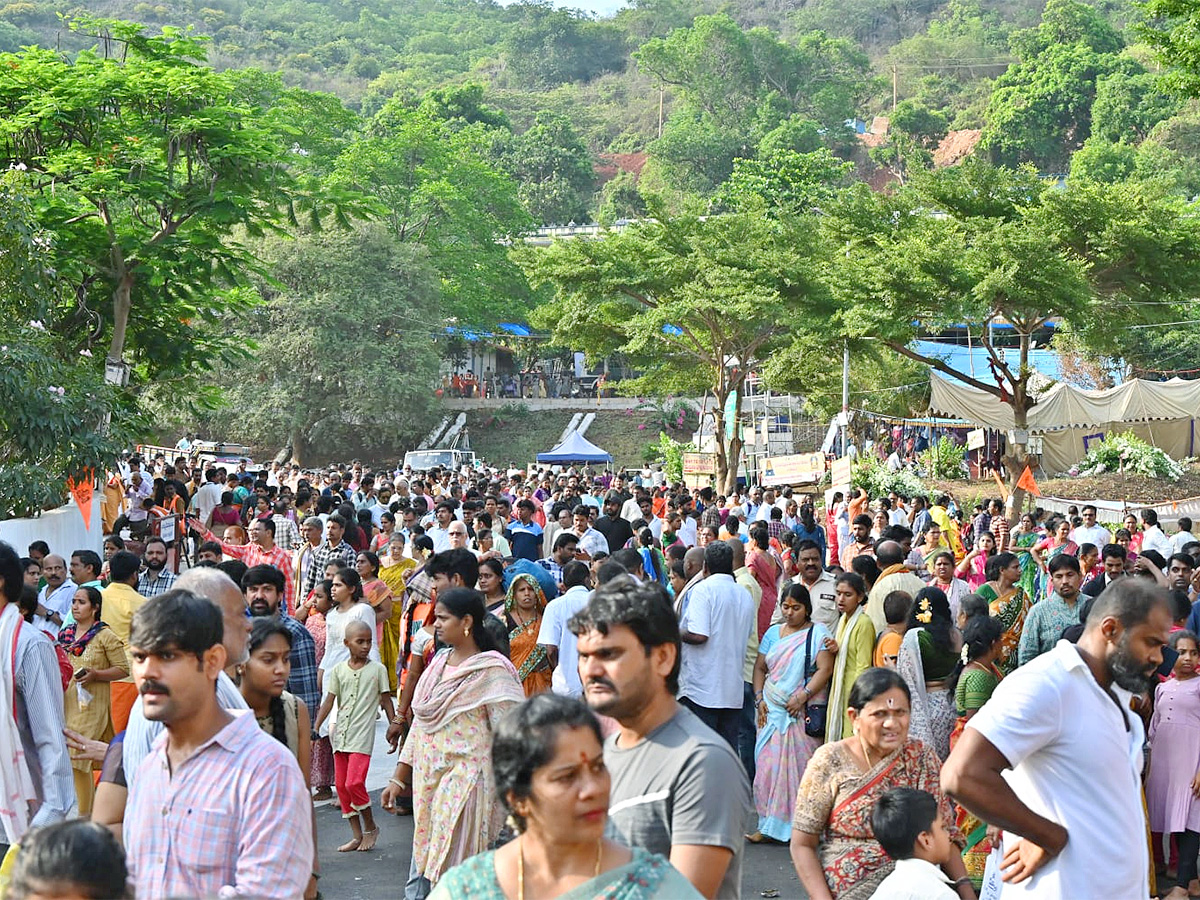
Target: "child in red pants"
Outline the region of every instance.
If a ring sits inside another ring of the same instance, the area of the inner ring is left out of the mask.
[[[338,710],[332,741],[337,794],[344,817],[349,820],[353,838],[338,848],[339,852],[373,850],[378,834],[365,784],[373,747],[377,707],[382,707],[390,722],[395,715],[387,672],[383,664],[369,659],[373,636],[372,630],[363,622],[354,619],[346,626],[344,642],[350,653],[349,659],[337,665],[327,673],[323,684],[325,693],[314,727],[318,729],[329,715],[336,698]]]

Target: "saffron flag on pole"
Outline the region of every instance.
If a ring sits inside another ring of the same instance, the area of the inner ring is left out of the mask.
[[[90,526],[92,511],[92,502],[94,491],[94,482],[92,473],[89,469],[84,475],[82,479],[77,481],[73,476],[69,478],[67,484],[71,495],[74,499],[82,515],[86,530],[90,530]]]
[[[1023,489],[1029,493],[1036,497],[1040,497],[1041,493],[1032,474],[1030,466],[1027,464],[1024,470],[1017,482],[1017,487]]]

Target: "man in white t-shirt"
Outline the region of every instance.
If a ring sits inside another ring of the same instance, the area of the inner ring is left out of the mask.
[[[1186,516],[1180,516],[1177,522],[1178,532],[1171,536],[1172,553],[1178,553],[1183,552],[1183,548],[1191,543],[1196,542],[1197,538],[1192,533],[1192,529],[1193,523],[1191,518]]]
[[[568,628],[568,623],[572,617],[586,606],[592,593],[589,567],[585,563],[575,560],[562,565],[562,582],[565,588],[564,593],[550,601],[545,608],[537,640],[539,644],[546,648],[553,666],[552,688],[554,692],[579,698],[583,697],[583,687],[579,676],[576,637]]]
[[[1165,560],[1171,556],[1173,552],[1171,539],[1167,537],[1159,526],[1157,513],[1154,509],[1146,508],[1141,511],[1141,517],[1143,524],[1143,537],[1141,545],[1141,551],[1154,550],[1161,554]]]
[[[1087,505],[1082,508],[1081,513],[1083,524],[1074,528],[1069,535],[1070,540],[1081,546],[1085,543],[1093,543],[1098,549],[1113,542],[1112,535],[1108,530],[1097,524],[1097,509],[1093,506]]]
[[[1144,725],[1130,707],[1133,696],[1149,691],[1172,623],[1166,589],[1140,578],[1120,578],[1096,598],[1077,646],[1065,640],[1003,680],[987,704],[972,718],[941,771],[942,787],[959,803],[985,821],[1002,827],[1002,898],[1148,898],[1149,859],[1142,800]]]
[[[704,548],[705,578],[688,593],[688,602],[680,623],[682,646],[679,699],[711,728],[727,740],[736,752],[741,712],[744,698],[742,664],[750,631],[756,627],[756,609],[752,597],[733,577],[733,551],[725,541],[717,541]]]

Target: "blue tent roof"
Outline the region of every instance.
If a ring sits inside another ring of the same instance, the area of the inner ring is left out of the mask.
[[[610,454],[589,441],[578,432],[573,430],[561,443],[549,451],[536,455],[537,462],[552,463],[595,462],[611,462],[612,458]]]
[[[912,349],[923,355],[941,358],[957,371],[970,375],[985,381],[993,381],[989,370],[989,357],[986,349],[977,345],[970,348],[966,346],[947,342],[916,340],[911,343]],[[1061,360],[1057,352],[1047,349],[1034,349],[1030,351],[1029,360],[1033,369],[1053,380],[1057,381],[1062,379]],[[1017,358],[1015,350],[1008,353],[1008,363],[1014,366]]]

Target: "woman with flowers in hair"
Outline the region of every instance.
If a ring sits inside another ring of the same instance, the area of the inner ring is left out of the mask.
[[[949,754],[949,739],[955,723],[957,712],[948,681],[959,661],[962,639],[956,627],[945,593],[939,589],[927,587],[917,592],[910,613],[908,625],[898,657],[897,669],[912,691],[910,736],[925,743],[944,761]]]

